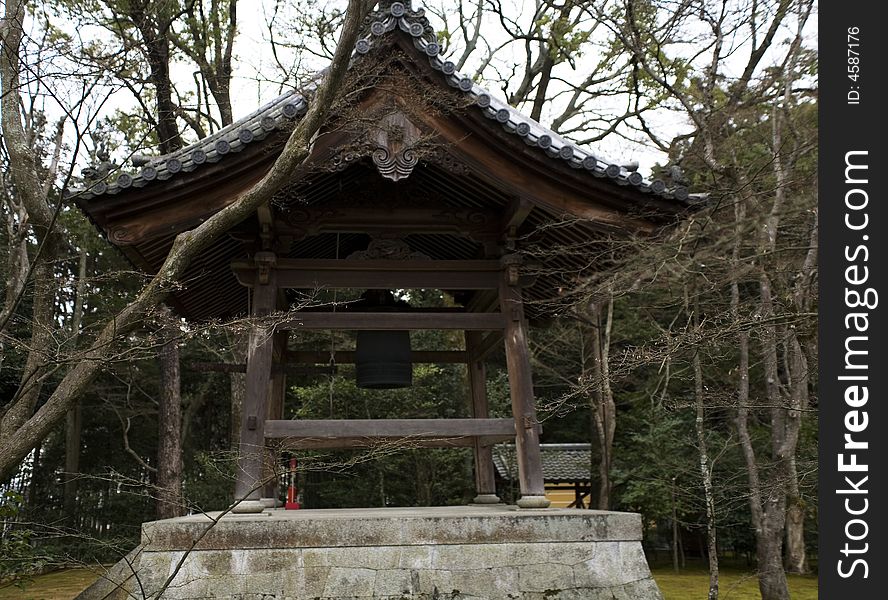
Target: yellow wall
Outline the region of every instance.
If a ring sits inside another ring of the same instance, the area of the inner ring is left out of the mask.
[[[555,486],[546,489],[546,497],[551,501],[551,507],[562,508],[566,508],[575,501],[575,493],[574,488],[571,484],[570,486]],[[588,502],[587,498],[584,502]]]

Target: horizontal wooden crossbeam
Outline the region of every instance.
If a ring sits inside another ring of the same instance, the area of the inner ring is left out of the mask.
[[[486,447],[505,442],[514,442],[515,435],[501,435],[497,436],[459,437],[419,438],[384,438],[380,437],[346,438],[298,438],[292,437],[279,440],[280,450],[348,449],[353,448],[405,449],[420,448],[466,448],[475,446],[476,439],[481,447]]]
[[[464,351],[411,351],[411,363],[448,364],[464,364],[468,362],[468,354]],[[329,351],[291,351],[287,353],[286,359],[288,363],[295,363],[311,365],[328,364],[332,358]],[[353,364],[355,360],[355,351],[340,351],[336,350],[334,354],[334,363],[339,364]]]
[[[496,289],[501,277],[502,265],[497,260],[392,260],[278,259],[274,266],[277,285],[283,288],[313,289],[330,288],[399,289],[422,288],[459,290],[482,289]],[[234,261],[232,268],[239,282],[246,286],[253,286],[256,279],[257,266],[250,261]]]
[[[362,438],[390,438],[394,439],[417,438],[448,438],[484,436],[505,436],[513,439],[515,435],[515,420],[506,418],[489,418],[485,419],[419,419],[355,420],[269,420],[265,422],[265,438],[357,439]]]
[[[505,319],[501,313],[433,313],[381,312],[353,313],[347,312],[308,312],[296,317],[291,318],[276,326],[280,330],[316,329],[375,330],[502,330],[505,326]]]
[[[272,365],[272,372],[276,373],[279,372],[291,375],[309,375],[332,374],[336,373],[335,367],[324,363],[329,363],[329,353],[326,361],[318,361],[313,364],[291,365],[284,365],[276,364]],[[185,365],[188,370],[199,372],[244,373],[248,372],[246,363],[197,362],[192,362]]]
[[[320,207],[302,206],[290,206],[285,220],[276,224],[276,231],[299,239],[325,232],[342,232],[363,233],[367,231],[401,233],[408,231],[413,234],[447,234],[465,236],[480,240],[497,240],[501,234],[499,211],[474,208],[403,206],[384,208],[380,206],[352,206],[331,202]]]

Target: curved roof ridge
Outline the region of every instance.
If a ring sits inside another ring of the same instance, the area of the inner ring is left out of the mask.
[[[161,181],[166,180],[181,172],[191,172],[206,163],[216,163],[225,155],[238,152],[249,143],[263,139],[270,133],[279,128],[283,122],[292,120],[303,115],[307,111],[308,103],[304,96],[295,90],[290,90],[246,116],[192,144],[170,153],[149,158],[147,163],[134,173],[121,170],[113,182],[108,182],[103,178],[80,190],[71,192],[85,199],[106,194],[115,194],[131,187],[140,188],[155,180]]]
[[[564,161],[571,167],[665,199],[686,202],[698,199],[681,186],[669,188],[661,179],[648,180],[640,174],[608,160],[587,147],[574,143],[499,99],[470,78],[457,72],[454,63],[440,58],[441,47],[423,9],[412,9],[409,2],[381,2],[379,8],[368,15],[364,25],[365,34],[356,43],[353,61],[370,52],[375,41],[395,31],[412,38],[413,46],[426,55],[432,68],[441,73],[446,83],[472,99],[474,105],[484,116],[501,125],[504,130],[521,138],[528,144],[554,160]],[[232,124],[193,144],[169,154],[151,158],[138,173],[120,172],[115,181],[108,183],[103,179],[92,183],[84,189],[72,192],[85,199],[105,194],[115,194],[130,187],[141,187],[155,180],[166,180],[180,172],[193,171],[203,164],[217,162],[226,154],[239,152],[245,145],[264,138],[284,121],[301,117],[307,110],[309,99],[293,89]],[[315,74],[304,94],[309,95],[327,70],[323,69]]]
[[[356,54],[366,54],[373,48],[373,39],[381,37],[394,30],[399,30],[412,37],[414,47],[426,54],[432,67],[442,73],[449,85],[474,98],[475,104],[485,116],[501,124],[505,130],[523,138],[528,145],[537,147],[550,157],[567,161],[570,167],[587,170],[599,177],[607,177],[622,185],[628,185],[655,195],[684,202],[691,198],[686,188],[679,186],[669,189],[664,181],[659,179],[649,180],[636,171],[632,171],[593,152],[590,148],[574,143],[499,99],[470,78],[457,72],[454,63],[440,58],[441,47],[437,40],[437,36],[421,8],[415,10],[400,2],[394,2],[368,15],[369,35],[362,38],[356,43]]]

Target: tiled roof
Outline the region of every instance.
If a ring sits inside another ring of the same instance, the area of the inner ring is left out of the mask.
[[[247,144],[261,140],[288,121],[293,121],[305,114],[308,106],[303,96],[291,90],[245,117],[191,145],[166,155],[153,157],[138,172],[120,172],[114,181],[97,180],[89,187],[74,193],[86,199],[106,194],[115,194],[130,188],[142,187],[154,181],[164,181],[183,173],[195,171],[204,165],[218,162],[228,155],[241,151]]]
[[[591,458],[591,451],[590,444],[576,443],[565,444],[540,444],[544,480],[548,482],[579,481],[586,481],[590,480]],[[517,466],[515,460],[515,446],[511,444],[499,444],[493,447],[493,460],[497,473],[503,478],[509,480],[517,480],[518,476]]]
[[[357,42],[353,63],[369,53],[387,35],[405,35],[410,37],[415,48],[426,55],[432,68],[441,73],[443,81],[450,86],[461,91],[485,117],[555,161],[561,161],[578,170],[584,170],[596,177],[609,179],[620,185],[629,186],[665,199],[686,202],[694,199],[683,186],[669,188],[663,180],[647,180],[639,173],[602,159],[587,148],[576,145],[495,97],[468,77],[457,72],[454,63],[440,58],[441,49],[434,31],[421,9],[414,10],[402,2],[380,3],[380,8],[370,14],[365,25],[365,35]],[[246,145],[264,138],[271,132],[293,122],[305,113],[318,80],[324,75],[322,71],[314,82],[301,92],[288,92],[249,115],[192,145],[172,153],[154,158],[139,171],[132,173],[120,172],[112,182],[102,179],[75,193],[84,199],[107,194],[115,194],[131,187],[142,187],[156,180],[161,181],[198,169],[204,164],[217,162],[243,149]]]

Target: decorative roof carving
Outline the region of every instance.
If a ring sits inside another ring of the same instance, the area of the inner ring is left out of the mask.
[[[372,239],[369,244],[366,250],[354,252],[347,257],[348,260],[406,260],[410,259],[417,260],[429,260],[430,257],[420,252],[413,251],[405,241],[401,239]]]
[[[369,135],[375,146],[371,156],[374,163],[382,176],[393,181],[397,181],[408,177],[418,163],[418,157],[415,146],[419,143],[423,132],[401,111],[396,111],[385,115]]]

